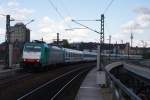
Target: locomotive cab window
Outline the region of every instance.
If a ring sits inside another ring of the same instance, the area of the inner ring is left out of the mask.
[[[41,51],[41,47],[39,46],[25,46],[24,51],[30,52],[28,51],[36,52],[40,52]]]

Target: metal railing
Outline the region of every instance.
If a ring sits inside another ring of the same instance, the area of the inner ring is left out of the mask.
[[[120,80],[114,77],[115,76],[110,73],[110,72],[105,69],[104,70],[106,73],[108,80],[108,82],[111,88],[113,97],[112,99],[115,100],[143,100],[137,96],[132,90],[128,88],[122,83],[121,82]]]

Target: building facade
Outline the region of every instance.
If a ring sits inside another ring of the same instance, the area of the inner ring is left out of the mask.
[[[103,48],[102,52],[105,54],[111,53],[112,54],[128,54],[129,50],[130,52],[130,47],[129,43],[119,44],[111,44],[105,43],[101,45],[101,48]],[[84,52],[84,50],[88,51],[92,51],[96,52],[97,50],[97,45],[98,47],[99,43],[94,43],[90,42],[88,43],[84,43],[80,42],[82,43],[72,43],[70,44],[73,49],[83,50]]]
[[[23,43],[31,41],[30,40],[30,30],[26,27],[27,26],[22,23],[18,23],[16,24],[15,25],[10,27],[10,43],[14,43],[13,44],[17,42],[19,43]]]

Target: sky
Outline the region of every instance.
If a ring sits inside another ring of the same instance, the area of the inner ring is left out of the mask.
[[[122,43],[130,42],[130,36],[133,32],[133,46],[150,46],[150,0],[4,0],[0,0],[0,42],[3,42],[5,39],[5,23],[6,19],[3,15],[10,14],[12,18],[16,19],[16,21],[10,22],[12,26],[20,20],[25,24],[29,22],[30,20],[34,19],[34,21],[26,26],[31,30],[31,40],[39,40],[43,38],[47,43],[49,43],[56,39],[56,33],[60,33],[60,39],[68,39],[69,42],[99,42],[99,34],[94,32],[87,29],[81,29],[67,30],[74,28],[83,28],[83,27],[71,21],[73,20],[95,20],[99,19],[104,12],[105,20],[105,42],[108,43],[109,34],[111,37],[111,42],[114,43]],[[100,31],[100,21],[78,21],[78,22],[87,26],[97,31]],[[106,9],[111,1],[113,1],[107,10]]]

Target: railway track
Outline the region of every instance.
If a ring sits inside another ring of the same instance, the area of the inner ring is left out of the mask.
[[[37,88],[28,93],[21,97],[16,100],[34,100],[38,99],[45,100],[51,99],[52,100],[66,100],[66,97],[68,97],[68,95],[66,96],[64,92],[66,88],[67,88],[80,76],[84,73],[88,71],[91,67],[90,68],[84,67],[85,68],[81,68],[75,69],[59,76],[54,79],[49,81]],[[68,98],[67,100],[69,100]]]
[[[30,76],[31,74],[32,73],[28,73],[24,74],[17,74],[21,76],[18,76],[14,77],[16,76],[10,77],[7,79],[0,80],[0,88],[3,87],[4,89],[4,85],[6,88],[6,86],[10,86],[9,85],[14,83],[19,80],[20,82],[20,80]]]
[[[74,70],[78,68],[85,68],[85,65],[88,69],[88,66],[92,66],[96,64],[93,63],[85,63],[87,64],[82,64],[60,68],[53,70],[47,71],[49,72],[36,73],[25,76],[19,77],[13,80],[10,80],[5,82],[1,82],[0,85],[1,83],[0,90],[0,98],[3,100],[17,100],[15,99],[21,100],[21,96],[22,97],[26,94],[30,93],[32,91],[36,91],[34,90],[40,87],[38,86],[43,86],[41,85],[45,84],[50,81],[57,79],[57,77],[59,77],[65,74],[65,73],[69,73],[72,70]],[[62,79],[61,81],[55,82],[51,85],[53,88],[53,90],[62,83],[63,85],[68,83],[70,81],[66,80],[66,82],[62,82]],[[76,76],[77,72],[73,74],[68,76],[69,78],[70,76],[69,80]],[[54,95],[56,93],[55,91]],[[43,99],[44,98],[40,99],[43,100]],[[55,87],[53,86],[56,85]],[[65,80],[64,78],[63,80]],[[57,86],[56,84],[57,82]],[[62,87],[61,85],[60,87]],[[23,98],[22,100],[24,100]],[[33,98],[32,100],[34,100]],[[81,67],[82,66],[84,67]]]
[[[16,69],[4,70],[0,72],[0,81],[10,78],[16,77],[18,74],[22,73],[23,70],[21,68],[19,69],[20,68]],[[23,73],[24,75],[24,72]]]

